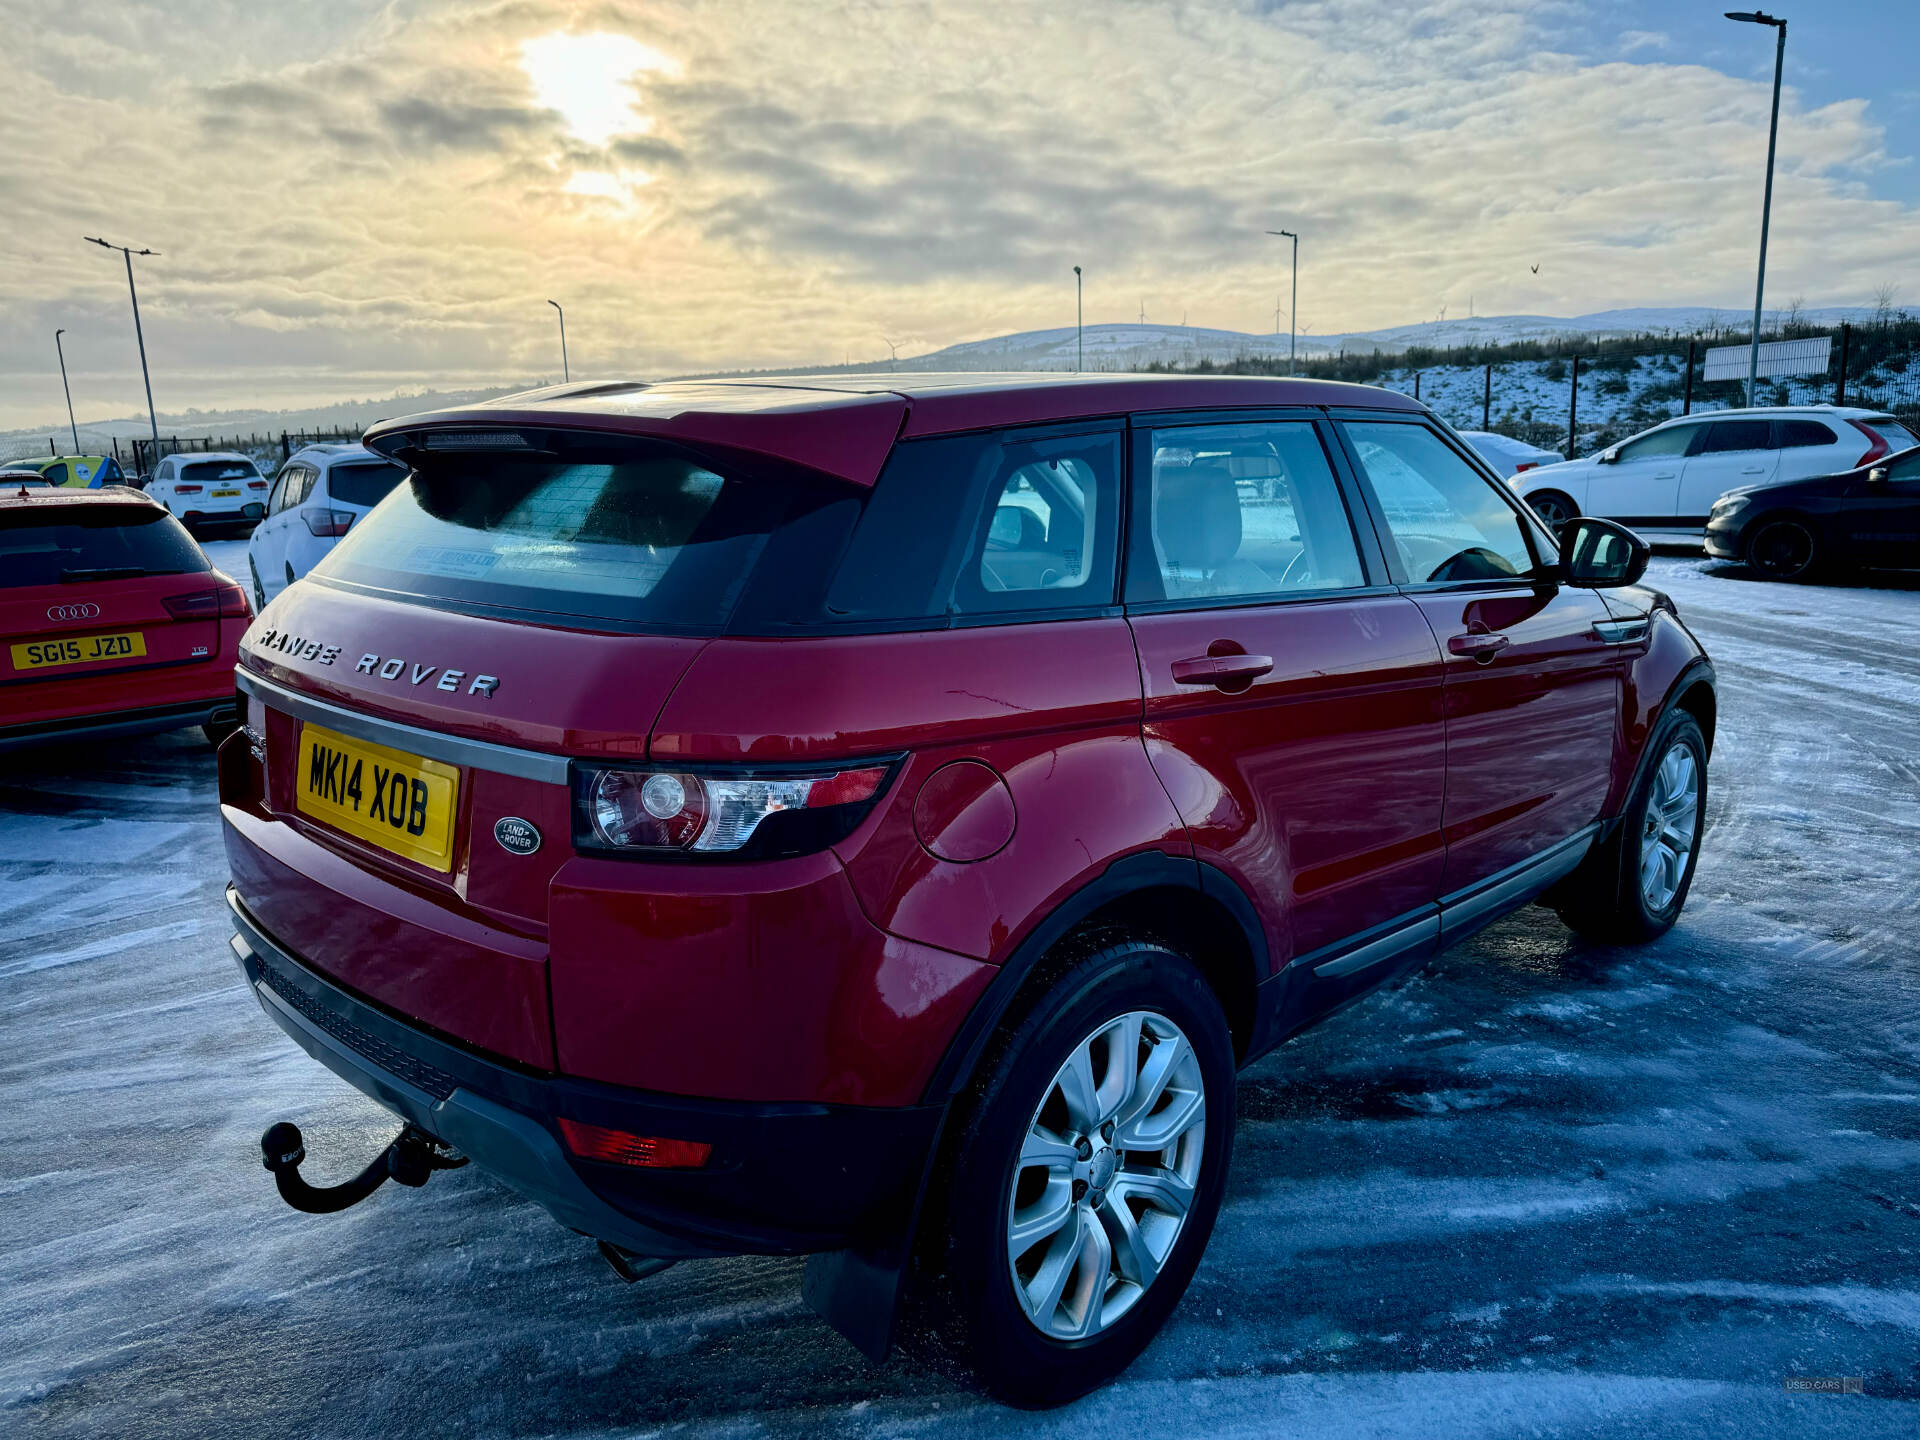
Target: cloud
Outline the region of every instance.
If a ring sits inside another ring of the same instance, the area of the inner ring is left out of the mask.
[[[1632,55],[1645,50],[1664,50],[1669,48],[1671,43],[1669,35],[1664,32],[1641,30],[1626,30],[1618,36],[1621,55]]]
[[[574,372],[592,377],[874,358],[903,334],[923,346],[1072,321],[1072,264],[1085,267],[1089,320],[1187,312],[1193,323],[1264,331],[1286,271],[1272,228],[1299,229],[1301,323],[1320,333],[1416,320],[1473,295],[1477,311],[1572,313],[1631,304],[1740,304],[1751,272],[1757,155],[1764,153],[1770,80],[1670,62],[1652,34],[1628,32],[1611,62],[1583,63],[1552,49],[1565,0],[1119,0],[1104,4],[741,0],[721,7],[670,0],[345,0],[315,8],[208,0],[0,0],[11,71],[0,100],[0,425],[62,411],[45,337],[65,325],[81,411],[124,414],[142,405],[122,268],[76,238],[102,229],[163,252],[138,272],[157,403],[180,410],[252,385],[378,387],[372,376],[437,387],[543,375],[558,365],[547,296],[565,302]],[[1920,250],[1920,214],[1873,193],[1881,171],[1907,163],[1910,135],[1884,132],[1863,100],[1811,108],[1785,95],[1769,275],[1813,304],[1861,301]]]

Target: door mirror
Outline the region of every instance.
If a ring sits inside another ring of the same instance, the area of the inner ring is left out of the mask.
[[[1621,458],[1619,446],[1614,446],[1603,451],[1596,457],[1599,464],[1617,464]]]
[[[1876,466],[1869,470],[1866,478],[1870,484],[1879,484],[1887,482],[1890,478],[1890,470],[1884,466]]]
[[[1649,544],[1618,523],[1594,517],[1579,517],[1567,523],[1560,532],[1561,578],[1571,587],[1595,589],[1623,587],[1636,583],[1646,571],[1651,552]]]

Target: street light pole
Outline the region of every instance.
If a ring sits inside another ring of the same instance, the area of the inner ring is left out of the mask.
[[[557,302],[550,299],[546,302],[555,308],[559,318],[560,337],[563,357],[563,382],[570,383],[570,369],[568,364],[564,320],[564,310]]]
[[[1076,279],[1076,374],[1084,371],[1083,339],[1083,282],[1081,265],[1074,265],[1073,269]]]
[[[1297,299],[1298,234],[1283,229],[1267,231],[1269,235],[1291,238],[1292,244],[1292,294],[1290,303],[1289,326],[1289,375],[1294,375],[1296,363]]]
[[[1757,383],[1758,355],[1770,213],[1787,21],[1758,11],[1750,12],[1724,12],[1727,18],[1741,22],[1773,26],[1777,31],[1776,56],[1759,255],[1746,402],[1749,407],[1754,406]]]
[[[125,259],[130,295],[150,420],[150,431],[153,448],[149,463],[157,463],[158,440],[157,421],[151,391],[151,387],[131,262],[131,255],[156,256],[160,253],[147,248],[135,251],[125,246],[116,246],[98,237],[82,237],[90,242],[111,250],[119,250]]]
[[[73,453],[77,455],[80,448],[71,400],[70,387],[64,364],[64,355],[60,338],[64,333],[64,329],[57,329],[55,335],[57,352],[59,356],[63,385],[69,416],[74,448]]]

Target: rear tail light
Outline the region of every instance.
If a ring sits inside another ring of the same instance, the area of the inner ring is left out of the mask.
[[[354,518],[354,512],[330,509],[315,508],[302,511],[302,518],[310,533],[317,537],[337,537],[346,534]]]
[[[203,487],[198,484],[179,483],[174,486],[176,494],[198,494],[202,492]]]
[[[1866,466],[1890,453],[1890,447],[1886,439],[1873,429],[1858,421],[1851,420],[1847,422],[1870,440],[1871,446],[1856,462],[1855,468]]]
[[[1533,461],[1524,461],[1519,463],[1516,467],[1515,474],[1522,473],[1531,469],[1538,467],[1541,462]]]
[[[709,1143],[639,1135],[624,1131],[561,1118],[559,1125],[569,1149],[579,1158],[645,1168],[700,1168],[706,1164],[712,1149]]]
[[[255,480],[247,482],[247,488],[257,490],[263,490],[268,488],[267,482],[263,480]]]
[[[244,590],[237,584],[227,582],[215,589],[165,597],[162,603],[172,617],[179,620],[224,618],[245,618],[251,616],[251,608]]]
[[[575,771],[575,837],[577,848],[605,853],[727,855],[760,858],[817,851],[844,839],[869,813],[887,781],[893,763],[885,761],[854,767],[776,775],[746,771],[728,773],[581,767]]]

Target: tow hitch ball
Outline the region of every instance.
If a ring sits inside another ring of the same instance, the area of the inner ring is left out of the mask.
[[[452,1148],[409,1123],[380,1155],[354,1178],[335,1186],[311,1186],[298,1173],[306,1154],[301,1130],[290,1122],[278,1122],[260,1137],[264,1167],[273,1173],[279,1193],[288,1206],[309,1214],[336,1213],[362,1201],[389,1178],[412,1189],[424,1186],[434,1170],[458,1168],[468,1163],[466,1157],[452,1153]]]

